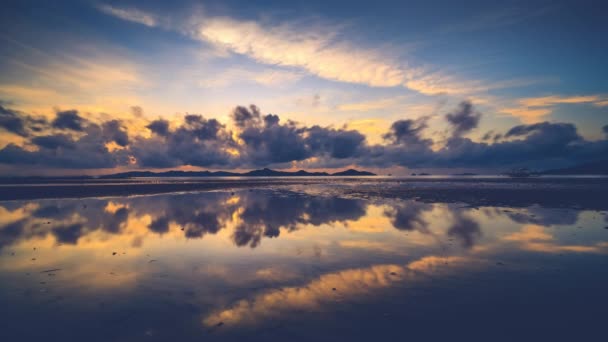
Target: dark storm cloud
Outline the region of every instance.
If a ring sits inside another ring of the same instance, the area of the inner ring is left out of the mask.
[[[60,148],[67,149],[73,149],[76,147],[74,142],[70,136],[62,134],[55,134],[57,135],[39,136],[35,137],[31,139],[32,143],[40,147],[48,149],[56,149]]]
[[[236,147],[236,143],[232,138],[231,132],[227,130],[225,126],[215,119],[206,119],[201,115],[189,114],[184,117],[184,122],[173,131],[169,130],[169,122],[162,120],[155,120],[146,127],[156,134],[150,138],[137,137],[130,148],[130,150],[140,166],[149,167],[169,167],[181,165],[189,165],[205,167],[218,166],[229,166],[233,158],[227,150]]]
[[[248,164],[256,166],[261,166],[276,163],[283,163],[302,160],[310,157],[310,152],[307,147],[303,135],[303,130],[297,126],[294,122],[289,121],[284,124],[280,124],[278,116],[270,114],[262,116],[259,110],[254,104],[248,108],[239,106],[234,109],[231,116],[235,123],[235,125],[241,129],[238,136],[244,143],[244,150],[243,161]]]
[[[165,137],[169,134],[169,123],[167,120],[159,119],[154,121],[153,121],[148,125],[145,127],[147,128],[154,133],[160,136]]]
[[[22,136],[26,136],[28,135],[25,129],[23,120],[21,116],[16,112],[12,110],[7,109],[0,105],[0,127],[1,127],[8,131],[16,134]]]
[[[297,161],[306,161],[310,167],[332,168],[353,164],[365,167],[388,167],[398,165],[410,168],[489,168],[502,170],[522,166],[540,169],[564,167],[584,162],[605,159],[608,154],[608,140],[589,141],[580,136],[574,124],[544,122],[512,127],[503,133],[487,132],[480,141],[474,141],[464,136],[478,126],[481,115],[470,102],[463,102],[456,108],[444,116],[453,132],[438,149],[434,141],[428,137],[427,116],[416,120],[407,119],[395,121],[384,136],[384,144],[370,145],[362,133],[353,129],[302,125],[289,120],[284,121],[276,114],[264,114],[254,105],[237,107],[230,113],[235,127],[234,132],[216,119],[209,119],[197,114],[186,114],[182,121],[171,128],[168,121],[162,119],[154,120],[146,126],[153,134],[148,137],[130,134],[125,123],[119,120],[94,122],[82,117],[75,110],[59,111],[51,122],[0,106],[0,128],[25,138],[23,146],[11,143],[0,149],[0,163],[32,165],[62,168],[107,168],[133,165],[149,168],[164,168],[188,165],[210,168],[236,168],[283,167]],[[115,143],[119,148],[113,148],[107,143]]]
[[[365,136],[357,131],[353,130],[337,129],[325,128],[318,126],[314,126],[306,130],[306,136],[305,140],[307,145],[310,149],[312,154],[316,155],[321,154],[326,154],[330,157],[339,159],[344,158],[356,157],[361,151],[365,143]]]
[[[389,132],[383,135],[383,138],[395,145],[406,145],[410,147],[416,146],[429,147],[433,142],[429,139],[422,138],[422,133],[427,127],[426,118],[416,120],[399,120],[394,122],[391,126]]]
[[[68,110],[64,111],[57,112],[56,118],[52,121],[52,125],[54,128],[70,130],[77,131],[83,131],[83,126],[86,120],[80,116],[76,110]]]
[[[254,105],[250,105],[249,108],[242,106],[238,106],[234,109],[232,114],[232,118],[235,123],[237,127],[241,127],[242,128],[248,125],[252,121],[259,121],[261,115],[258,107]]]
[[[24,131],[41,133],[38,135],[28,134],[30,144],[36,146],[37,150],[30,149],[10,143],[0,150],[0,163],[34,165],[63,168],[107,168],[127,164],[129,160],[127,150],[117,150],[111,153],[105,145],[112,140],[121,146],[128,146],[128,136],[124,128],[119,121],[113,120],[105,122],[100,126],[80,117],[76,111],[71,110],[56,113],[56,117],[51,123],[22,114],[21,119],[29,124]],[[67,133],[50,133],[56,129],[62,129]],[[78,136],[71,135],[70,131],[78,131]]]
[[[238,136],[244,143],[241,163],[253,166],[264,166],[275,163],[284,163],[304,160],[311,157],[315,157],[326,160],[352,158],[365,153],[365,136],[356,130],[340,129],[318,126],[304,127],[292,121],[282,123],[279,116],[273,114],[261,115],[259,109],[253,105],[248,108],[244,107],[236,107],[232,114],[232,118],[240,129]]]
[[[475,111],[473,106],[471,102],[467,101],[463,101],[455,111],[447,114],[445,116],[447,120],[453,127],[453,132],[454,136],[460,136],[467,133],[478,126],[481,117],[481,113]]]
[[[114,142],[120,146],[124,147],[129,144],[129,138],[126,129],[119,120],[112,120],[103,123],[102,128],[104,136],[107,140]]]
[[[47,124],[46,120],[43,118],[37,118],[3,107],[0,103],[0,127],[9,132],[24,137],[30,136],[30,132],[37,132],[41,131],[43,126]]]

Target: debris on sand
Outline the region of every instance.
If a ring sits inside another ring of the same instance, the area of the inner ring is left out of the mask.
[[[33,261],[34,261],[37,259],[35,258],[30,259]]]
[[[49,273],[58,271],[62,270],[60,268],[56,268],[54,269],[50,269],[41,271],[40,273]]]
[[[151,259],[153,260],[149,260],[148,263],[156,262],[158,260],[155,259]]]
[[[332,291],[336,291],[337,290],[334,286],[332,289]]]
[[[395,272],[390,272],[389,274],[392,276],[396,276],[398,274]]]
[[[221,321],[219,322],[212,327],[207,330],[208,333],[212,333],[217,329],[224,325],[224,323],[225,322]]]
[[[112,255],[116,255],[117,253],[118,252],[113,252]]]

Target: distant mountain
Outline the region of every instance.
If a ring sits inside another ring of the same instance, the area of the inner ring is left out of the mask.
[[[376,174],[370,172],[364,171],[360,171],[353,169],[349,169],[344,171],[338,172],[331,174],[333,176],[376,176]]]
[[[98,178],[107,179],[140,178],[163,177],[239,177],[243,176],[250,177],[280,177],[303,176],[375,176],[375,174],[370,172],[351,169],[344,171],[331,174],[324,172],[308,172],[304,170],[293,172],[279,171],[266,168],[242,173],[219,171],[215,172],[205,171],[169,171],[163,172],[141,171],[132,171],[107,175],[101,176]]]
[[[581,164],[566,168],[547,170],[540,173],[547,175],[608,175],[608,160],[601,160],[603,161],[598,161]]]
[[[255,170],[244,173],[242,176],[251,176],[258,177],[256,176],[267,177],[273,177],[294,176],[329,176],[330,174],[323,172],[309,172],[301,170],[294,172],[290,172],[278,171],[266,168],[259,170]]]
[[[173,170],[171,171],[162,172],[142,171],[132,171],[120,173],[106,175],[100,176],[97,178],[106,179],[113,179],[134,178],[157,177],[219,177],[242,176],[238,173],[227,172],[223,171],[212,172],[208,171],[179,171]]]

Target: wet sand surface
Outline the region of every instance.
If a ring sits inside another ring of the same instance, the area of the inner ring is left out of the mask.
[[[385,179],[375,178],[326,179],[291,179],[176,179],[101,181],[84,184],[79,180],[40,184],[0,186],[0,339],[8,341],[44,341],[73,340],[104,341],[340,341],[399,340],[538,341],[602,340],[605,335],[605,313],[608,306],[608,180],[601,178],[506,179],[502,178]]]

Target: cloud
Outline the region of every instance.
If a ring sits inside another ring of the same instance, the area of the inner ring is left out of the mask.
[[[395,63],[388,61],[380,53],[369,50],[360,50],[345,44],[332,41],[336,34],[328,28],[323,32],[306,32],[294,27],[286,25],[275,26],[271,28],[265,27],[254,21],[241,21],[228,18],[203,18],[194,32],[195,37],[240,54],[246,55],[264,64],[278,65],[302,68],[313,74],[323,78],[345,82],[365,84],[372,86],[396,86],[403,83],[405,74]]]
[[[115,142],[118,146],[126,147],[129,143],[129,138],[126,129],[119,120],[110,120],[102,124],[103,135],[109,140]]]
[[[25,137],[29,136],[31,131],[40,131],[42,126],[46,124],[46,120],[43,118],[37,118],[3,107],[0,103],[0,128],[20,136]]]
[[[216,88],[225,87],[234,84],[253,83],[269,87],[275,87],[293,83],[299,80],[304,76],[300,73],[286,70],[270,69],[264,69],[257,71],[238,68],[234,69],[229,69],[223,73],[211,75],[211,78],[200,80],[199,85],[206,88]]]
[[[394,97],[390,98],[386,98],[368,101],[359,102],[353,103],[349,103],[343,104],[338,106],[337,109],[341,111],[355,111],[366,112],[374,110],[380,110],[388,108],[393,107],[399,104],[403,97]]]
[[[459,107],[456,111],[446,114],[446,119],[452,126],[454,130],[454,136],[461,136],[467,133],[478,126],[481,115],[480,113],[474,111],[472,103],[468,101],[465,101],[460,103]]]
[[[83,131],[83,124],[85,120],[79,116],[76,110],[69,110],[67,111],[57,112],[56,118],[52,121],[52,125],[54,128],[71,130],[76,131]]]
[[[124,20],[141,24],[151,27],[155,27],[159,24],[158,19],[148,13],[138,10],[134,8],[121,8],[115,7],[108,5],[103,4],[98,6],[98,9],[103,12],[110,15]]]
[[[525,123],[534,123],[539,121],[551,113],[556,105],[569,104],[591,104],[595,106],[602,107],[608,105],[608,96],[604,95],[570,96],[562,96],[555,95],[551,96],[525,98],[515,101],[515,105],[501,109],[501,112],[510,114],[521,119]]]
[[[231,166],[232,156],[228,150],[237,146],[231,135],[224,125],[215,119],[206,119],[201,115],[189,114],[184,117],[183,123],[174,130],[170,131],[168,121],[158,119],[145,126],[156,135],[150,138],[136,137],[131,145],[130,150],[138,165],[145,167],[170,167],[182,165],[189,165],[206,167],[217,166]]]
[[[424,117],[417,120],[411,120],[411,119],[395,121],[391,126],[389,132],[383,135],[383,138],[397,145],[403,144],[409,147],[414,147],[419,146],[423,148],[428,148],[433,142],[429,139],[422,138],[422,132],[428,127],[426,122],[428,118]]]
[[[66,149],[73,149],[76,147],[74,142],[70,136],[63,134],[56,134],[58,135],[38,136],[31,139],[32,143],[42,148],[51,149],[57,149],[61,148]]]
[[[276,22],[236,19],[237,18],[211,16],[198,11],[188,17],[173,17],[164,14],[165,20],[159,20],[159,16],[136,9],[103,6],[99,9],[105,13],[124,20],[180,32],[222,51],[246,56],[261,64],[299,69],[326,80],[365,85],[372,87],[405,87],[417,92],[429,95],[446,94],[470,94],[474,92],[484,92],[501,87],[510,87],[520,82],[509,81],[488,83],[477,80],[466,80],[458,75],[447,74],[423,63],[418,63],[413,59],[405,61],[385,47],[362,46],[344,38],[343,26],[331,25],[315,20],[284,22]],[[258,83],[267,84],[276,80],[293,79],[295,75],[278,74],[277,77],[254,77],[249,78]],[[210,82],[204,81],[201,84],[216,86],[228,83],[236,77],[230,72]]]
[[[30,115],[21,114],[21,120],[32,124],[24,129],[29,132],[35,132],[37,135],[29,134],[29,143],[38,149],[33,150],[27,146],[21,146],[11,143],[0,150],[0,163],[19,165],[38,165],[47,167],[66,168],[108,168],[128,164],[129,157],[127,151],[120,151],[110,152],[106,145],[110,142],[114,142],[123,147],[129,143],[127,133],[118,120],[113,120],[105,122],[100,126],[84,118],[75,110],[58,111],[55,118],[50,122],[43,120],[32,120]],[[56,129],[64,131],[64,133],[53,133]]]
[[[427,118],[395,120],[384,135],[382,143],[371,144],[361,131],[345,127],[340,128],[301,124],[290,120],[284,121],[276,114],[265,114],[255,105],[235,107],[230,116],[232,126],[196,114],[187,114],[179,121],[173,123],[161,118],[152,121],[140,120],[138,126],[118,120],[105,120],[73,110],[59,111],[52,120],[38,119],[28,114],[2,107],[2,126],[9,134],[23,138],[20,142],[10,142],[0,150],[0,163],[11,165],[32,165],[55,168],[82,168],[87,169],[120,167],[161,168],[188,166],[231,169],[236,168],[291,167],[297,163],[308,167],[329,168],[356,165],[363,167],[383,167],[402,166],[410,168],[442,168],[505,169],[522,166],[541,169],[564,167],[584,162],[602,160],[608,152],[608,139],[593,141],[584,139],[573,124],[546,122],[513,126],[504,132],[493,132],[477,142],[463,136],[478,126],[481,115],[470,102],[464,102],[443,117],[452,128],[452,135],[440,145],[428,136]],[[146,129],[153,134],[144,134]]]
[[[145,127],[147,128],[154,133],[160,136],[165,137],[169,134],[169,123],[167,120],[159,119],[152,122],[148,125]]]

